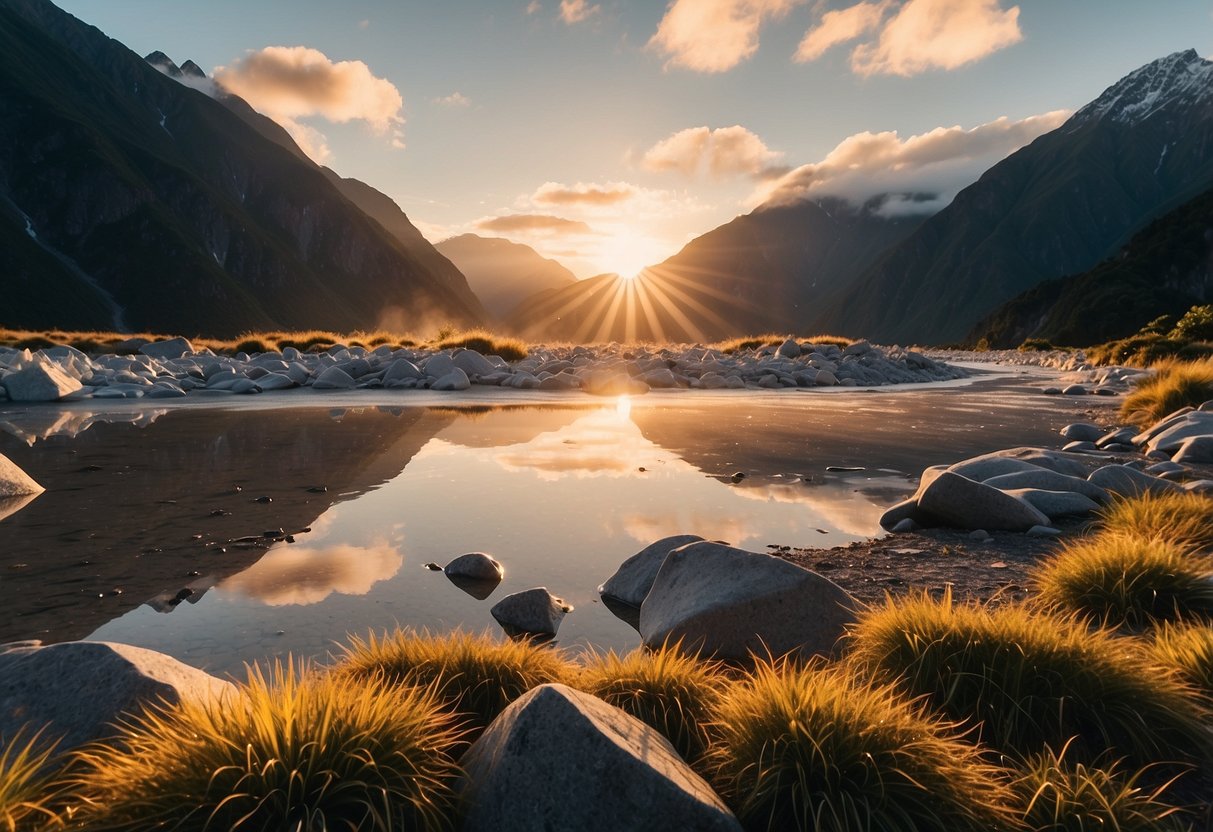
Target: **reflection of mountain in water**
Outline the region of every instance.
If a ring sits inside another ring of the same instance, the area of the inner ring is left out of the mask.
[[[290,532],[309,526],[333,504],[354,497],[396,476],[428,440],[456,418],[453,414],[422,409],[385,410],[355,409],[337,413],[319,409],[294,408],[261,410],[181,409],[155,420],[142,420],[143,429],[91,419],[91,429],[74,436],[54,435],[29,447],[25,438],[0,437],[0,451],[47,488],[47,492],[0,523],[0,641],[36,637],[52,642],[80,638],[144,602],[155,598],[157,608],[169,610],[221,580],[247,569],[266,554],[265,548],[225,545],[225,541],[278,529]],[[308,491],[323,484],[327,492]]]

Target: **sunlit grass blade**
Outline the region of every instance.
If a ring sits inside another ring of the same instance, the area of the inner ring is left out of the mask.
[[[1100,511],[1100,524],[1108,532],[1126,532],[1148,537],[1159,537],[1177,544],[1186,544],[1205,550],[1213,550],[1213,497],[1192,493],[1170,493],[1163,495],[1143,495],[1126,499],[1116,499]]]
[[[0,832],[10,832],[38,828],[47,829],[61,826],[52,805],[58,789],[53,779],[54,771],[48,764],[54,749],[53,744],[43,741],[41,732],[28,733],[19,729],[6,745],[0,746]]]
[[[1122,402],[1120,416],[1131,424],[1146,426],[1185,406],[1196,406],[1213,398],[1213,357],[1195,361],[1164,360],[1153,365],[1154,374],[1141,382]]]
[[[1164,625],[1154,631],[1151,649],[1156,660],[1165,666],[1177,669],[1183,678],[1213,699],[1213,624],[1194,624]]]

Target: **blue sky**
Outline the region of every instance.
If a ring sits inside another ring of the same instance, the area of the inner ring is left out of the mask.
[[[258,0],[61,0],[60,6],[143,54],[159,48],[179,63],[191,58],[230,87],[291,128],[315,157],[390,194],[433,241],[465,230],[509,236],[563,260],[583,276],[606,270],[628,271],[664,258],[688,240],[798,182],[799,195],[833,191],[857,199],[883,188],[938,191],[942,202],[991,163],[1055,124],[1126,73],[1160,56],[1186,48],[1213,54],[1213,5],[1192,0],[1150,3],[1098,0],[877,0],[863,3],[804,0],[500,0],[297,2]],[[815,47],[795,60],[808,32],[818,31]],[[824,46],[859,27],[858,37]]]

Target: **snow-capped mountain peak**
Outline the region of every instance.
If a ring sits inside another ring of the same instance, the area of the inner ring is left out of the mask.
[[[1107,118],[1120,123],[1139,123],[1170,103],[1182,100],[1189,103],[1208,98],[1213,102],[1213,62],[1201,58],[1193,48],[1160,58],[1132,72],[1105,90],[1099,97],[1078,111],[1070,122],[1078,125]]]

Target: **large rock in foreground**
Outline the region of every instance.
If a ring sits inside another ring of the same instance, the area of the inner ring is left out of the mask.
[[[57,401],[68,395],[81,390],[83,386],[79,380],[69,375],[51,361],[40,361],[4,377],[2,382],[10,400],[17,402],[46,402]]]
[[[536,687],[511,704],[464,754],[461,763],[466,773],[461,790],[464,832],[529,832],[533,830],[578,830],[582,832],[624,832],[631,830],[741,830],[740,824],[710,787],[680,758],[666,739],[653,729],[620,710],[588,694],[557,684]]]
[[[0,498],[9,498],[40,494],[45,490],[42,486],[30,477],[18,466],[2,454],[0,454]]]
[[[668,553],[641,608],[639,631],[646,646],[653,648],[681,641],[684,650],[730,661],[745,662],[753,656],[795,654],[801,657],[832,652],[845,627],[855,620],[855,599],[827,578],[781,559],[704,541],[683,546]]]
[[[669,552],[685,545],[704,540],[699,535],[687,535],[671,536],[658,540],[623,562],[617,570],[599,589],[600,594],[633,607],[639,608],[648,594],[659,570]]]
[[[77,641],[41,647],[27,642],[0,648],[0,748],[26,724],[35,730],[47,725],[43,737],[58,741],[57,752],[114,735],[114,722],[124,714],[138,714],[149,704],[160,702],[175,704],[184,700],[198,700],[236,694],[235,686],[156,651],[117,643]]]

